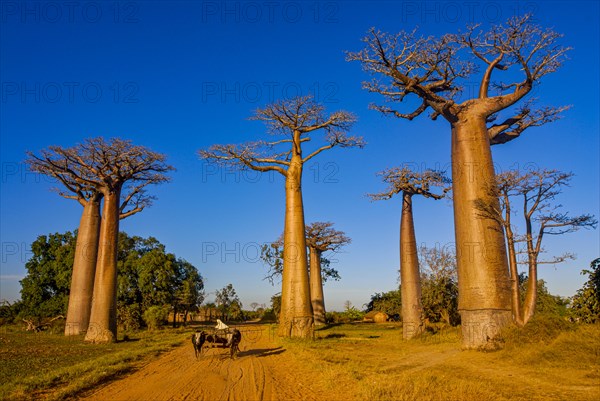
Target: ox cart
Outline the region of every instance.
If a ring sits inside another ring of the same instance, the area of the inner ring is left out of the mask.
[[[233,359],[239,351],[239,347],[242,337],[241,332],[236,328],[231,329],[218,320],[218,325],[213,329],[200,329],[192,335],[192,341],[194,348],[196,358],[203,353],[203,349],[212,348],[230,348],[230,357]]]

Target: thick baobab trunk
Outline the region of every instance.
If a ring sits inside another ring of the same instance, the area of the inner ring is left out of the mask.
[[[487,130],[485,123],[485,117],[472,113],[460,116],[460,120],[452,125],[452,170],[455,231],[459,293],[459,310],[461,314],[463,344],[463,348],[488,348],[497,346],[494,340],[503,328],[511,322],[510,282],[502,227],[496,220],[479,216],[476,200],[499,211],[499,203],[497,198],[488,192],[489,184],[494,181],[494,170]]]
[[[282,290],[280,320],[278,334],[283,337],[291,337],[312,338],[314,331],[314,323],[310,295],[306,248],[304,214],[301,188],[302,166],[299,155],[294,155],[288,169],[285,183],[286,197],[285,223],[284,230],[284,256],[282,280]]]
[[[78,232],[68,306],[65,330],[65,335],[79,335],[84,333],[88,328],[91,309],[92,298],[97,257],[100,225],[100,201],[101,197],[93,198],[86,202],[80,221]]]
[[[412,208],[412,195],[403,191],[403,199],[400,229],[400,266],[403,333],[403,339],[410,339],[419,334],[423,331],[423,325],[421,299],[421,289],[419,265],[414,227]]]
[[[324,301],[323,287],[321,269],[321,252],[315,248],[311,247],[310,250],[310,293],[315,326],[326,324],[326,313]]]
[[[117,331],[116,308],[117,282],[117,257],[118,243],[120,191],[115,191],[104,195],[104,201],[97,262],[90,322],[85,339],[85,341],[98,343],[116,342]]]

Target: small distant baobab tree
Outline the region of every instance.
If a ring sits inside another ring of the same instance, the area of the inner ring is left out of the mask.
[[[58,171],[64,171],[63,176],[68,178],[64,182],[74,182],[82,188],[84,194],[94,192],[104,200],[98,239],[98,245],[91,310],[85,340],[91,342],[111,342],[116,340],[117,326],[116,314],[117,248],[119,220],[140,211],[149,199],[144,195],[143,188],[150,184],[156,184],[168,181],[167,172],[174,169],[165,164],[165,156],[141,146],[135,146],[130,141],[114,138],[109,140],[100,137],[87,139],[82,143],[70,148],[51,147],[42,157],[36,158],[31,155],[33,159]],[[121,195],[125,186],[129,192],[122,202]],[[89,283],[89,270],[85,270],[85,284]],[[91,269],[92,261],[86,261],[86,269]],[[128,211],[127,206],[138,203],[136,207]],[[91,225],[96,224],[92,218]]]
[[[261,253],[260,257],[264,264],[268,266],[269,270],[264,279],[269,281],[274,286],[276,280],[281,281],[283,270],[283,234],[276,241],[269,244],[263,244],[261,247]],[[322,255],[321,256],[321,281],[324,283],[330,280],[337,281],[341,279],[339,273],[335,268],[331,267],[331,261]],[[307,245],[309,241],[307,237]]]
[[[410,339],[419,334],[423,331],[423,311],[421,297],[421,288],[418,252],[413,219],[412,200],[414,194],[437,200],[442,198],[450,189],[450,181],[442,172],[431,170],[426,170],[421,173],[411,171],[408,167],[402,168],[390,168],[380,173],[382,180],[390,186],[383,192],[369,195],[372,200],[387,200],[400,193],[402,197],[402,209],[400,227],[400,274],[402,307],[403,339]],[[437,194],[432,191],[432,187],[441,187],[441,193]]]
[[[385,114],[411,120],[430,109],[433,121],[441,116],[450,124],[454,215],[459,285],[459,308],[462,316],[463,346],[467,348],[477,348],[496,345],[495,338],[511,320],[510,280],[508,273],[504,238],[497,221],[479,216],[474,202],[480,201],[493,208],[498,208],[498,199],[486,192],[486,185],[495,178],[490,145],[507,142],[519,136],[524,126],[523,121],[536,113],[524,99],[545,76],[556,71],[561,65],[568,49],[558,44],[561,34],[533,25],[531,15],[509,18],[506,24],[493,26],[485,33],[476,25],[456,34],[446,34],[440,37],[418,37],[415,31],[389,34],[372,29],[364,40],[366,46],[362,51],[348,53],[348,61],[359,61],[364,69],[375,78],[362,86],[369,91],[381,94],[387,101],[401,102],[411,94],[419,98],[420,104],[412,112],[403,113],[386,105],[372,105],[373,108]],[[468,98],[461,98],[464,82],[480,71],[478,95]],[[494,124],[497,114],[507,109],[512,115],[501,123]],[[493,82],[492,77],[502,72],[507,79],[517,78],[511,83]],[[520,102],[523,107],[517,110],[509,110]],[[556,114],[560,110],[549,108],[548,112]]]
[[[587,214],[571,216],[560,210],[560,205],[552,204],[555,199],[569,183],[574,174],[555,170],[537,169],[526,172],[511,170],[497,174],[492,190],[493,194],[499,197],[500,209],[492,209],[479,202],[480,211],[487,217],[495,219],[502,225],[507,239],[512,296],[513,318],[516,325],[523,326],[533,317],[537,301],[538,285],[538,264],[558,264],[575,257],[570,252],[544,260],[538,259],[544,251],[542,244],[545,235],[561,235],[576,231],[582,228],[596,228],[597,222],[593,215]],[[519,290],[519,280],[518,267],[519,263],[528,265],[528,276],[524,302],[522,305]],[[512,218],[515,209],[514,202],[521,206],[525,231],[524,236],[518,236]],[[518,261],[519,252],[516,245],[520,242],[525,242],[524,261]]]
[[[61,197],[78,201],[84,208],[77,233],[77,239],[73,267],[65,329],[65,335],[79,335],[85,333],[89,325],[99,240],[101,216],[100,209],[103,194],[94,187],[84,183],[81,178],[89,176],[92,172],[80,164],[72,163],[73,158],[90,161],[91,155],[81,152],[81,148],[65,148],[57,146],[52,146],[47,149],[42,150],[39,155],[29,152],[26,162],[31,170],[55,178],[64,188],[60,190],[56,189]],[[144,194],[143,186],[135,186],[125,196],[120,208],[120,219],[125,218],[141,211],[151,203],[152,198]]]
[[[323,253],[329,251],[337,252],[344,246],[350,243],[351,239],[344,234],[346,233],[334,229],[332,222],[315,222],[310,224],[306,228],[306,240],[309,251],[310,275],[310,293],[315,325],[322,325],[326,324],[326,313],[323,290],[322,269],[321,263]]]
[[[355,121],[355,115],[345,111],[338,111],[327,115],[323,106],[314,101],[311,96],[303,96],[279,101],[257,110],[251,119],[262,121],[268,126],[269,134],[283,136],[280,140],[251,142],[240,145],[213,145],[209,149],[200,151],[200,156],[204,159],[242,169],[250,169],[262,172],[276,171],[284,176],[286,200],[284,231],[284,253],[281,308],[278,334],[284,337],[300,337],[307,338],[312,336],[314,323],[310,297],[307,262],[302,184],[303,167],[305,163],[322,152],[335,147],[360,147],[364,145],[362,138],[346,135]],[[322,146],[314,148],[307,155],[303,152],[316,131],[325,131],[325,142]]]

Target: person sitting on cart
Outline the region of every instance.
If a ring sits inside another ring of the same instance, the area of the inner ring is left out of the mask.
[[[225,324],[219,319],[217,319],[217,324],[215,327],[216,332],[219,333],[229,333],[229,326],[228,326]]]

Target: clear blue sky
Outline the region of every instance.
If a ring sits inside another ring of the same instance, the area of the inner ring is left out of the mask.
[[[417,25],[424,34],[455,32],[474,22],[502,22],[512,15],[533,11],[538,22],[565,34],[562,43],[573,48],[563,69],[546,78],[536,92],[541,104],[573,106],[560,121],[525,133],[522,138],[493,149],[497,169],[541,167],[573,171],[576,176],[559,200],[571,213],[599,213],[599,9],[597,1],[477,2],[364,1],[252,2],[190,1],[0,2],[1,159],[1,244],[0,299],[17,299],[31,242],[39,235],[76,229],[82,207],[49,191],[54,183],[26,171],[22,163],[26,150],[36,151],[54,144],[70,146],[89,136],[120,136],[167,154],[177,171],[171,183],[153,189],[159,200],[149,209],[122,222],[122,229],[132,235],[155,236],[173,253],[192,262],[203,275],[208,293],[232,282],[246,307],[252,302],[266,303],[279,289],[262,280],[266,269],[258,259],[258,245],[276,239],[283,227],[284,194],[282,177],[216,170],[198,159],[196,151],[216,143],[237,143],[262,137],[263,124],[246,120],[256,108],[282,97],[311,92],[330,110],[345,109],[359,115],[353,133],[364,136],[369,145],[363,150],[335,149],[311,161],[305,170],[304,187],[306,221],[331,221],[354,240],[342,253],[332,257],[343,280],[325,285],[325,296],[329,309],[341,309],[345,299],[362,308],[372,294],[397,288],[399,199],[371,204],[364,194],[383,188],[375,172],[407,162],[418,168],[449,166],[449,124],[421,117],[411,122],[383,117],[366,107],[378,98],[361,90],[361,81],[368,78],[358,64],[345,62],[344,51],[361,49],[361,39],[372,25],[384,31],[412,30]],[[585,281],[579,272],[600,255],[598,230],[583,230],[577,233],[546,240],[546,248],[552,253],[574,252],[579,258],[557,266],[544,266],[539,273],[554,293],[570,297]],[[415,217],[418,242],[431,246],[453,246],[452,210],[449,201],[416,200]],[[477,87],[475,78],[466,90]]]

